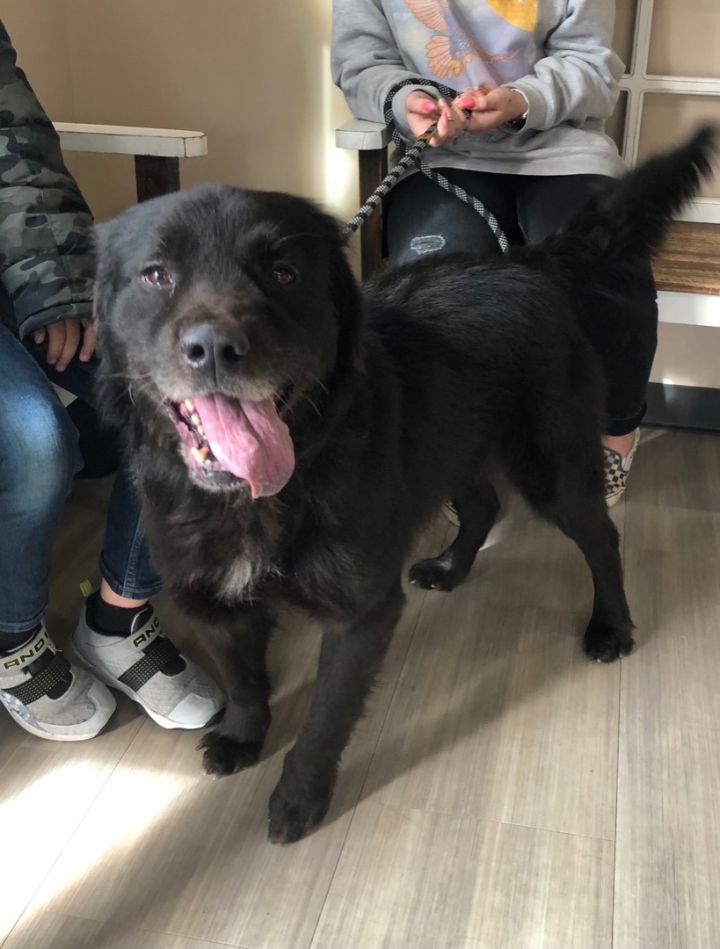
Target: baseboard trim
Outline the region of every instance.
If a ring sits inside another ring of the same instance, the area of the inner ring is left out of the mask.
[[[657,426],[720,431],[720,388],[707,388],[658,383],[649,383],[647,399],[647,412],[643,423]]]

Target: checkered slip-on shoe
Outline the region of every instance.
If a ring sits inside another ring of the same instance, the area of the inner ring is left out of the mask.
[[[79,658],[110,686],[121,691],[137,702],[156,723],[165,728],[193,729],[204,727],[217,715],[224,705],[222,693],[212,680],[195,664],[188,659],[162,634],[159,619],[151,606],[136,615],[131,632],[128,636],[108,636],[97,633],[88,624],[84,606],[72,639],[73,647]]]
[[[605,499],[608,507],[613,506],[625,494],[629,472],[640,441],[640,433],[638,428],[635,433],[633,445],[629,453],[624,457],[618,452],[607,447],[603,447],[604,463]]]
[[[54,648],[45,628],[42,624],[40,630],[20,648],[10,653],[0,654],[0,702],[18,724],[33,735],[55,741],[81,741],[95,737],[106,725],[115,711],[116,703],[110,691],[86,670],[70,662]]]

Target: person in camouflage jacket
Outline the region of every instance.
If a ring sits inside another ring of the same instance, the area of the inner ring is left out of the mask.
[[[33,93],[23,72],[16,66],[16,56],[5,27],[0,25],[0,272],[4,292],[12,306],[2,306],[2,319],[22,338],[32,331],[60,320],[74,319],[89,322],[92,315],[93,257],[92,252],[92,216],[74,180],[64,166],[58,135]]]
[[[149,599],[161,585],[150,563],[142,533],[139,507],[125,470],[121,469],[113,485],[100,564],[101,589],[88,597],[72,640],[74,649],[98,676],[72,663],[55,650],[44,624],[48,595],[51,541],[75,474],[81,466],[77,431],[51,384],[52,380],[79,398],[91,403],[95,340],[92,318],[93,269],[92,217],[78,187],[63,163],[58,136],[16,61],[16,54],[4,25],[0,23],[0,524],[0,702],[19,725],[38,737],[62,741],[90,739],[107,724],[116,702],[100,678],[134,698],[163,728],[203,727],[222,707],[221,697],[214,683],[164,637]]]

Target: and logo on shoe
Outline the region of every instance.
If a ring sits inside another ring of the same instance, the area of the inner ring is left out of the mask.
[[[45,649],[48,644],[45,636],[41,636],[26,647],[26,651],[21,652],[11,657],[7,657],[2,660],[2,666],[3,670],[17,669],[27,664],[34,662]]]
[[[153,614],[151,622],[140,632],[132,638],[132,643],[135,648],[140,648],[153,640],[159,631],[160,627],[160,621],[157,615]]]

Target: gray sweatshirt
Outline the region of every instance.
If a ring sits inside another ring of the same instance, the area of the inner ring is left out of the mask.
[[[470,86],[510,86],[520,91],[529,103],[524,129],[514,132],[502,127],[487,133],[468,133],[440,148],[427,149],[424,157],[429,165],[505,173],[548,175],[586,173],[618,176],[625,170],[614,143],[605,134],[602,126],[615,107],[623,65],[611,48],[615,7],[614,0],[333,0],[332,75],[356,117],[383,122],[383,105],[391,88],[404,79],[419,78],[419,84],[407,86],[394,95],[392,104],[396,124],[403,137],[412,138],[405,116],[405,101],[412,89],[421,89],[437,97],[439,93],[421,82],[429,78],[459,91]]]

